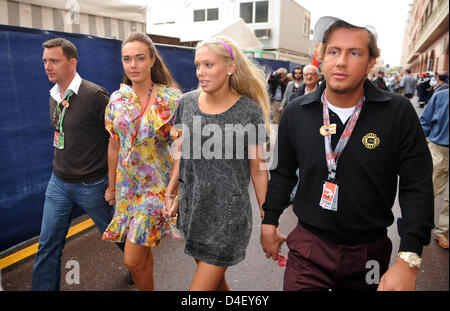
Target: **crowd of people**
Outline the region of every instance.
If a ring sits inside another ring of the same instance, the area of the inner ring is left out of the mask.
[[[420,74],[412,74],[410,69],[406,69],[402,74],[391,73],[386,77],[385,72],[381,69],[376,74],[370,74],[370,81],[378,88],[382,90],[403,95],[410,99],[417,94],[418,100],[418,108],[423,108],[429,101],[434,93],[449,88],[449,74],[445,71],[432,73],[428,72]],[[288,73],[287,69],[282,67],[271,73],[268,82],[269,91],[272,99],[273,119],[273,123],[279,123],[280,115],[287,103],[297,97],[307,94],[304,89],[307,83],[312,83],[310,79],[303,75],[305,68],[311,67],[316,68],[316,72],[313,77],[314,83],[320,84],[324,80],[323,73],[320,73],[318,68],[312,65],[307,65],[303,67],[295,67],[291,73]],[[310,92],[315,89],[310,84]]]
[[[432,73],[433,72],[428,72],[416,74],[416,77],[413,76],[410,69],[406,69],[405,72],[399,75],[390,73],[386,79],[384,71],[380,70],[377,77],[372,77],[372,82],[379,88],[383,90],[387,90],[394,93],[402,94],[411,99],[416,93],[418,97],[418,107],[423,108],[429,101],[434,93],[449,88],[449,79],[448,72],[445,71]]]
[[[440,149],[431,152],[434,160],[446,151],[448,185],[448,93],[437,92],[432,98],[421,123],[409,100],[414,94],[407,83],[409,73],[401,80],[397,77],[385,82],[381,70],[373,83],[367,78],[380,52],[372,29],[349,23],[335,17],[322,17],[316,24],[314,34],[321,44],[322,73],[313,65],[295,67],[289,81],[287,68],[279,68],[266,77],[264,69],[245,56],[232,39],[221,35],[199,43],[196,48],[194,64],[199,84],[197,89],[183,94],[149,37],[142,33],[132,33],[123,41],[121,50],[124,79],[118,90],[110,95],[104,88],[81,78],[76,69],[78,55],[76,48],[69,40],[58,38],[43,43],[44,67],[50,81],[55,84],[50,93],[50,118],[54,128],[54,152],[53,172],[46,191],[41,233],[33,271],[32,290],[58,290],[61,276],[61,256],[74,207],[79,206],[92,217],[104,240],[115,242],[124,253],[124,262],[139,290],[154,290],[152,247],[157,247],[165,236],[185,239],[185,251],[197,264],[189,290],[231,290],[225,276],[227,268],[244,260],[252,229],[252,215],[248,184],[252,181],[261,217],[261,248],[266,257],[277,261],[281,245],[286,241],[289,252],[284,278],[284,290],[414,290],[423,246],[429,244],[434,223],[434,197],[445,190],[445,164],[435,172],[425,135]],[[389,268],[392,245],[386,230],[393,222],[392,207],[398,190],[402,215],[397,227],[401,238],[397,261]],[[279,123],[277,138],[277,166],[269,171],[262,154],[272,132],[270,123]],[[279,216],[291,203],[299,224],[286,238],[277,229]],[[368,259],[379,262],[381,279],[379,283],[368,283],[366,276]],[[434,234],[445,240],[448,229],[448,191],[447,209]],[[446,98],[447,120],[434,120],[437,114],[442,118]]]

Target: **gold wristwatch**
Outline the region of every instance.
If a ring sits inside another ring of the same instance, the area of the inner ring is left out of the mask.
[[[397,258],[400,258],[408,263],[410,268],[418,268],[420,267],[422,262],[422,258],[417,254],[413,252],[400,251],[398,254]]]

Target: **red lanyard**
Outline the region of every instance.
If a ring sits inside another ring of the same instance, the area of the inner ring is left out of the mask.
[[[328,170],[328,180],[335,180],[336,171],[337,167],[337,162],[341,155],[351,136],[361,111],[363,103],[365,99],[364,95],[362,95],[359,100],[339,140],[333,153],[331,139],[331,133],[327,135],[324,135],[325,147],[326,159]],[[322,97],[323,109],[323,118],[325,127],[330,127],[330,122],[327,99],[326,96],[326,90],[325,90]]]
[[[130,147],[127,152],[122,159],[122,165],[124,165],[125,166],[131,154],[132,149],[135,143],[136,138],[140,127],[140,121],[145,111],[148,104],[153,87],[153,82],[152,85],[148,94],[146,100],[145,104],[141,107],[141,111],[139,115],[135,121],[135,130],[131,137],[131,142]]]
[[[146,99],[146,101],[142,107],[141,111],[138,117],[135,122],[135,129],[134,136],[132,133],[131,142],[131,148],[133,147],[139,130],[140,125],[140,121],[145,111],[148,104],[153,87],[153,82],[152,85]]]

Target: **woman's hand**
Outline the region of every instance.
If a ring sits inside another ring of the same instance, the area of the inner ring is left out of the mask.
[[[262,224],[261,227],[261,231],[260,240],[263,251],[266,255],[266,258],[271,258],[275,261],[278,260],[278,253],[280,249],[282,244],[287,240],[287,237],[279,233],[274,225]]]
[[[179,203],[178,195],[165,195],[165,202],[164,207],[162,211],[164,217],[167,218],[175,217],[177,213],[178,209]]]
[[[120,144],[119,140],[114,138],[110,137],[108,147],[108,188],[106,189],[104,197],[106,202],[111,206],[116,205],[115,188],[116,182],[115,184],[116,178],[116,171],[118,163]]]
[[[116,204],[115,193],[115,189],[112,189],[108,187],[105,192],[105,193],[104,197],[106,202],[111,206],[114,206]]]

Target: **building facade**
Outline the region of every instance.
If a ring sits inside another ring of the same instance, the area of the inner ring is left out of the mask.
[[[182,42],[194,42],[207,39],[217,34],[241,18],[260,41],[263,47],[261,51],[254,53],[265,58],[269,58],[287,60],[302,64],[306,64],[311,62],[310,40],[311,16],[310,12],[304,8],[295,0],[186,0],[179,1],[173,0],[150,0],[148,8],[147,33],[175,37],[179,37]]]
[[[145,5],[130,4],[116,0],[100,1],[92,0],[0,0],[0,24],[66,32],[85,34],[94,36],[111,38],[123,40],[130,32],[137,31],[145,32],[146,13],[146,9]]]
[[[401,66],[405,69],[410,69],[414,73],[449,71],[449,0],[414,0],[410,10],[409,17],[403,40]]]

